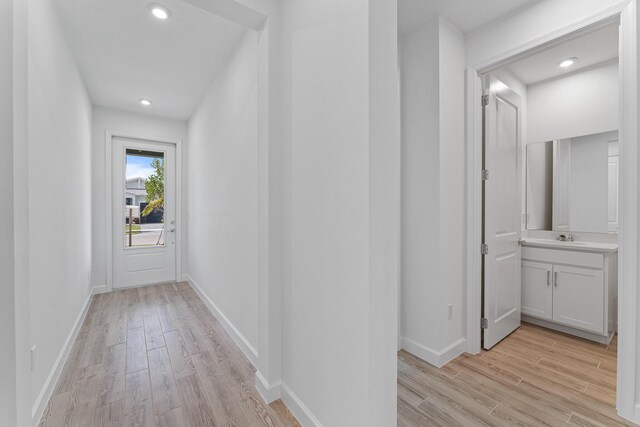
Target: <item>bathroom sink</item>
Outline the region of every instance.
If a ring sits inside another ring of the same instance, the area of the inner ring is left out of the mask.
[[[530,238],[525,238],[523,241],[524,246],[552,247],[561,248],[574,248],[578,249],[602,252],[614,252],[618,250],[618,245],[613,243],[589,242],[581,241],[561,241],[552,239]]]

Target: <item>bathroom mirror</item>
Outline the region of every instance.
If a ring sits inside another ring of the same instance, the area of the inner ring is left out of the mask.
[[[532,230],[568,231],[575,232],[617,232],[618,224],[618,168],[619,164],[618,143],[618,131],[608,132],[530,144],[526,145],[526,228]]]

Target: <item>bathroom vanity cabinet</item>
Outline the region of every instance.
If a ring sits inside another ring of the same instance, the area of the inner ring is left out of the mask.
[[[525,242],[522,252],[522,320],[528,322],[602,343],[609,343],[617,328],[617,246],[612,244],[591,244],[584,242],[561,245],[551,242],[547,244],[530,242]]]

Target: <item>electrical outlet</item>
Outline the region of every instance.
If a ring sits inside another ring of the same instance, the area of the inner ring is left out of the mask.
[[[30,355],[30,367],[31,371],[34,371],[35,367],[36,357],[36,353],[37,345],[35,345],[31,348]]]
[[[450,304],[448,306],[448,318],[450,321],[453,317],[453,306],[454,305]]]

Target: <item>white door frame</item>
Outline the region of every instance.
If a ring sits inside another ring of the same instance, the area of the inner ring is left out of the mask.
[[[640,160],[637,144],[638,139],[637,70],[637,43],[636,0],[628,0],[586,18],[577,19],[562,28],[490,58],[484,58],[477,64],[468,67],[466,75],[466,105],[467,187],[466,191],[467,215],[467,320],[466,328],[467,352],[474,354],[480,353],[481,341],[481,285],[482,201],[481,182],[482,156],[482,110],[481,103],[482,87],[479,76],[536,50],[541,50],[577,32],[620,19],[620,144],[622,189],[620,193],[619,262],[619,309],[618,330],[620,341],[618,350],[617,411],[625,418],[640,422],[640,405],[636,406],[637,340],[638,270],[637,266],[639,237],[638,222],[638,168]]]
[[[106,249],[106,280],[107,292],[111,292],[113,288],[113,240],[112,236],[113,230],[113,181],[112,183],[113,175],[112,166],[113,138],[122,138],[153,142],[157,142],[175,145],[176,149],[176,163],[175,167],[176,173],[176,245],[176,280],[181,280],[182,276],[182,240],[183,232],[182,209],[182,140],[167,139],[161,136],[155,136],[131,132],[106,130],[105,133],[105,148],[106,152],[105,161],[105,181],[106,189],[105,193],[106,223],[105,233]]]

